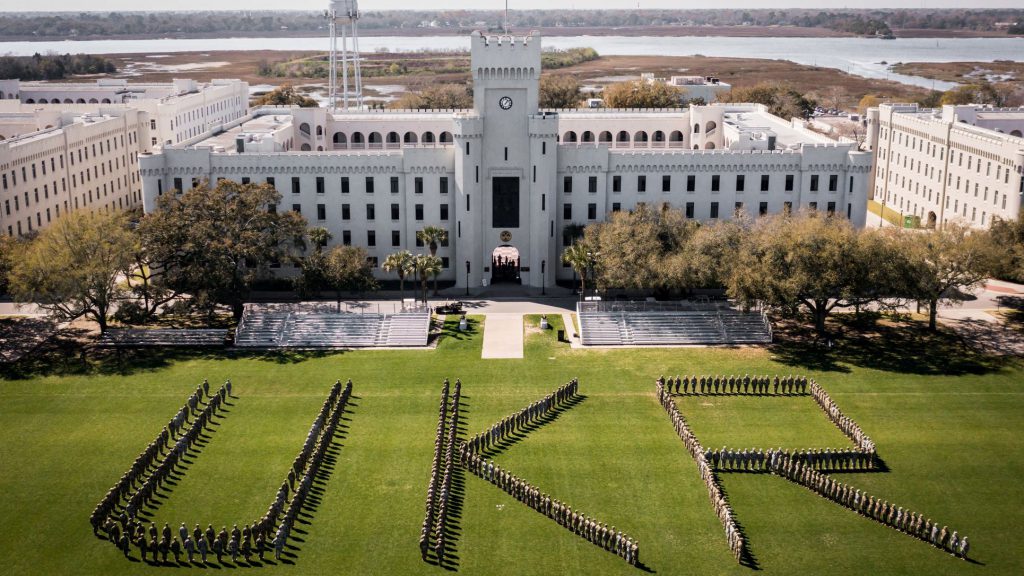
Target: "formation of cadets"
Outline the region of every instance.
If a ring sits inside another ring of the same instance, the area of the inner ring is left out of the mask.
[[[947,526],[942,526],[921,514],[903,508],[869,495],[844,483],[839,482],[795,459],[782,457],[772,461],[771,472],[808,488],[825,498],[855,511],[867,517],[930,543],[939,548],[965,559],[969,551],[969,544],[967,536],[960,536],[956,530],[950,532]]]
[[[419,542],[421,557],[426,562],[431,545],[431,537],[433,537],[433,547],[439,564],[443,564],[446,541],[446,533],[449,503],[455,454],[455,446],[458,430],[459,406],[461,395],[461,381],[456,380],[452,396],[449,417],[449,380],[445,379],[443,384],[439,409],[439,417],[430,479],[427,492],[425,516]],[[439,473],[442,458],[444,463],[443,475]]]
[[[718,394],[735,395],[739,394],[762,395],[801,395],[807,393],[809,380],[804,377],[785,376],[781,378],[776,375],[773,379],[766,376],[756,376],[752,377],[748,374],[744,376],[685,376],[681,378],[677,375],[675,379],[662,377],[659,379],[669,393],[673,392],[677,394],[712,395]]]
[[[514,414],[507,416],[482,433],[477,434],[466,442],[469,451],[474,452],[486,451],[491,447],[496,445],[513,432],[541,419],[570,400],[578,393],[578,380],[574,379],[542,399],[531,404]]]
[[[856,444],[861,451],[874,457],[876,453],[875,445],[868,436],[864,433],[856,422],[844,415],[825,390],[812,380],[810,387],[811,395],[828,416],[833,423],[848,437]]]
[[[706,452],[676,405],[664,378],[659,378],[656,382],[658,400],[669,415],[676,432],[683,442],[687,450],[697,463],[698,469],[707,488],[712,505],[724,528],[727,541],[734,556],[739,563],[743,561],[746,549],[746,543],[744,537],[735,521],[733,511],[725,498],[713,469],[706,456]]]
[[[874,469],[876,465],[874,455],[855,448],[833,449],[785,450],[781,448],[764,450],[760,449],[732,449],[724,447],[717,450],[707,448],[704,453],[705,458],[715,470],[766,472],[774,468],[776,462],[781,459],[789,459],[801,462],[813,469],[827,471],[858,471]]]
[[[573,399],[577,395],[579,383],[576,378],[544,398],[501,420],[482,433],[459,445],[459,460],[472,473],[496,486],[518,500],[590,542],[618,555],[632,565],[639,564],[639,543],[624,533],[581,512],[573,510],[571,506],[552,498],[525,480],[503,469],[479,453],[499,444],[509,435],[533,425]]]
[[[160,484],[231,393],[230,380],[210,396],[208,382],[204,380],[182,409],[100,503],[91,516],[94,532],[100,536],[100,531],[129,558],[133,547],[138,549],[141,559],[167,563],[169,553],[176,563],[183,554],[191,564],[197,555],[205,565],[209,554],[215,555],[219,563],[226,554],[235,562],[240,554],[247,562],[254,554],[262,561],[266,553],[273,550],[276,559],[280,559],[294,522],[306,499],[351,393],[351,380],[344,387],[337,381],[313,424],[302,449],[296,458],[274,501],[262,518],[239,529],[236,524],[229,532],[224,525],[218,533],[210,523],[204,531],[196,523],[191,533],[183,522],[176,537],[166,522],[159,531],[155,524],[141,522],[135,515],[150,502],[154,489],[148,491],[145,486]],[[128,494],[141,481],[140,486],[134,494]],[[165,452],[164,461],[156,462]],[[176,442],[168,452],[171,440]],[[184,424],[191,424],[183,433]]]

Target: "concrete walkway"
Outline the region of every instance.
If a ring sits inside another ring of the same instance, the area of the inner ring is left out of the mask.
[[[514,313],[493,313],[485,315],[484,334],[482,349],[482,359],[522,359],[524,355],[524,334],[523,315]]]

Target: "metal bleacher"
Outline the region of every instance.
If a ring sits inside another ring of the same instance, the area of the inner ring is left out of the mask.
[[[247,307],[236,331],[235,346],[247,348],[306,348],[413,347],[427,345],[429,337],[430,312],[403,312],[392,314],[337,312],[320,309],[268,309],[255,307]]]
[[[151,347],[209,347],[224,346],[227,339],[228,331],[224,329],[109,329],[99,339],[99,346],[118,348]]]
[[[660,346],[683,345],[733,345],[770,343],[772,339],[771,324],[761,311],[746,312],[734,309],[726,303],[692,302],[674,303],[650,303],[586,302],[578,304],[577,311],[580,323],[581,341],[584,346]]]

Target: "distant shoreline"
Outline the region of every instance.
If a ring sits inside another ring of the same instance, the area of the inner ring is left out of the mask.
[[[621,27],[545,27],[535,28],[544,36],[554,37],[573,36],[610,36],[715,37],[814,38],[854,38],[863,36],[821,28],[785,26],[625,26]],[[230,33],[208,33],[161,35],[148,34],[76,36],[72,38],[49,36],[0,35],[0,42],[44,42],[67,41],[184,39],[259,38],[307,38],[326,37],[329,33],[325,30],[309,31],[283,31],[279,30]],[[896,38],[1009,38],[1018,37],[1001,32],[966,30],[907,29],[893,29]],[[360,30],[360,35],[366,37],[388,36],[411,37],[434,36],[463,36],[471,34],[474,29],[468,28],[378,28]],[[517,35],[528,34],[533,28],[514,28],[510,32]],[[488,34],[501,34],[489,30]]]

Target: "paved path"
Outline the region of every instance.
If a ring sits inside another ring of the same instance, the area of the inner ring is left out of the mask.
[[[524,334],[523,315],[515,313],[493,313],[485,315],[484,336],[482,350],[482,359],[520,359],[524,357],[523,349],[524,345]]]

